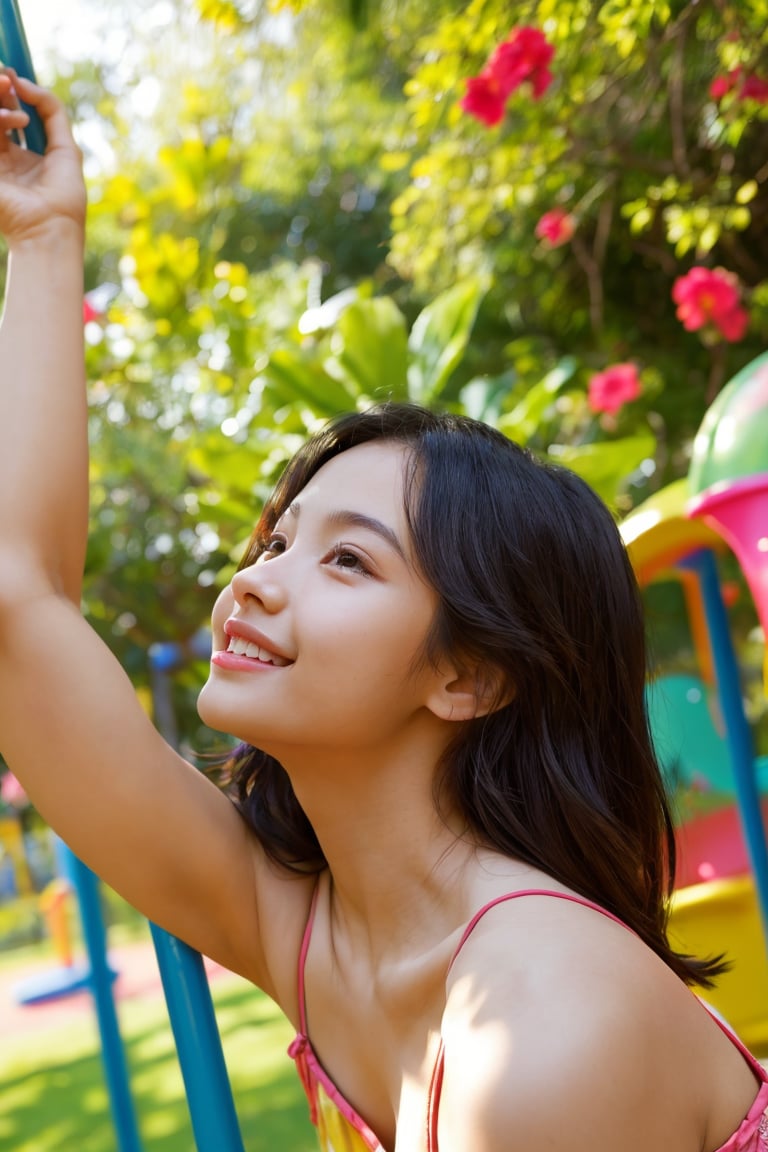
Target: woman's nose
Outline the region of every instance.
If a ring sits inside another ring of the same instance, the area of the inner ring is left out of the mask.
[[[238,571],[233,577],[231,583],[232,594],[237,604],[244,606],[249,600],[256,601],[268,612],[273,613],[279,611],[286,604],[287,592],[285,581],[276,570],[276,558],[269,561],[252,564]]]

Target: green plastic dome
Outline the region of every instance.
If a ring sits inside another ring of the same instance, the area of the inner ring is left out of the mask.
[[[688,477],[690,494],[695,495],[715,484],[768,471],[768,351],[746,365],[723,389],[707,411],[695,439]]]

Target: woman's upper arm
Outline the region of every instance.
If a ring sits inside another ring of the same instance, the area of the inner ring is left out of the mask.
[[[196,948],[276,994],[269,971],[292,961],[309,898],[307,881],[294,881],[273,866],[229,800],[213,784],[176,754],[161,738],[141,708],[131,684],[114,657],[69,602],[44,589],[17,604],[13,613],[3,609],[0,620],[0,751],[42,815],[84,861],[144,914]],[[290,956],[268,949],[261,930],[266,922],[276,940],[284,939]]]
[[[447,1053],[439,1114],[439,1152],[509,1152],[645,1152],[650,1148],[674,1147],[679,1152],[696,1145],[676,1143],[654,1112],[654,1102],[635,1073],[637,1056],[632,1050],[630,1036],[623,1051],[610,1044],[602,1050],[595,1037],[584,1037],[581,1045],[559,1044],[556,1033],[527,1046],[523,1037],[508,1036],[506,1042],[494,1043],[493,1038],[467,1038],[461,1047]]]

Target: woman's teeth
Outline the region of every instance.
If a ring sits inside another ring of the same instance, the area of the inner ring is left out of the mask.
[[[230,639],[227,651],[237,655],[243,655],[279,667],[287,666],[289,661],[260,647],[254,643],[247,641],[242,638],[233,636]]]

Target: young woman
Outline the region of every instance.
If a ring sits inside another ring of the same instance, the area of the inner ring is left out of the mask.
[[[87,473],[81,307],[85,203],[78,156],[63,110],[51,94],[7,76],[0,77],[0,224],[11,251],[0,346],[0,749],[45,817],[92,867],[152,919],[267,991],[297,1026],[294,1056],[325,1148],[401,1152],[757,1152],[768,1148],[768,1083],[758,1064],[709,1014],[686,985],[711,981],[719,963],[677,955],[666,940],[665,913],[675,858],[669,816],[645,721],[643,627],[634,579],[610,517],[586,486],[566,471],[543,466],[485,425],[397,405],[343,418],[309,443],[292,462],[261,518],[245,561],[214,607],[212,668],[199,705],[204,721],[244,741],[235,761],[236,805],[167,747],[140,710],[129,680],[79,615],[80,584],[86,533]],[[25,121],[13,107],[12,84],[43,116],[50,147],[44,159],[22,151],[6,135]]]

